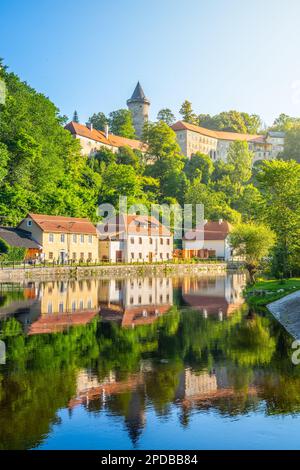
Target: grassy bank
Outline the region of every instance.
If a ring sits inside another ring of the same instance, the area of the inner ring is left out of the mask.
[[[291,278],[293,279],[281,280],[267,280],[263,279],[256,282],[254,286],[248,287],[246,290],[246,297],[248,304],[254,307],[256,306],[259,307],[265,306],[270,303],[275,301],[300,289],[300,278]]]

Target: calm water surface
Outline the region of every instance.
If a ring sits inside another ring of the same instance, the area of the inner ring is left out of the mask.
[[[126,279],[31,283],[19,285],[0,284],[0,338],[5,342],[7,351],[6,364],[0,366],[0,449],[257,449],[300,448],[300,368],[291,364],[291,338],[268,313],[250,312],[241,295],[246,280],[243,274],[229,275]]]

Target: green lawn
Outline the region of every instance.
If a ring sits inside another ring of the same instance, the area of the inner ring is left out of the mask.
[[[254,306],[264,306],[283,297],[300,289],[300,278],[291,278],[293,279],[282,280],[284,281],[274,280],[268,280],[262,279],[257,281],[254,286],[248,287],[246,290],[246,298],[249,305]]]

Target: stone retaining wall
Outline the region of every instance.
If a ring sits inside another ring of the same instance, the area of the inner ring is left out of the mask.
[[[200,263],[198,264],[181,264],[147,265],[132,265],[134,266],[126,265],[94,266],[92,267],[71,267],[67,266],[38,268],[30,268],[26,269],[22,268],[0,270],[0,282],[6,282],[30,280],[37,281],[41,280],[66,279],[81,279],[94,277],[109,278],[120,276],[125,277],[154,275],[166,275],[177,274],[182,275],[192,273],[219,273],[227,271],[228,267],[227,263],[208,263],[206,264]]]

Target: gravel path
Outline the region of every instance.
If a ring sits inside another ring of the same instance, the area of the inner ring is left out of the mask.
[[[269,310],[274,316],[294,338],[300,340],[300,291],[298,291],[268,305],[267,306]]]

